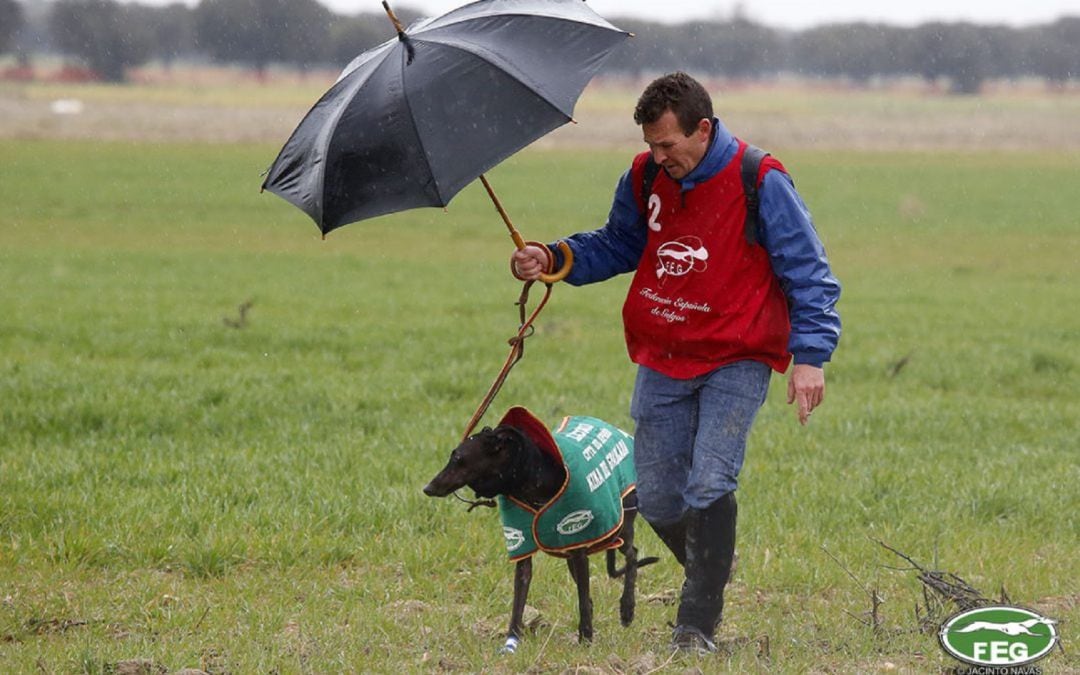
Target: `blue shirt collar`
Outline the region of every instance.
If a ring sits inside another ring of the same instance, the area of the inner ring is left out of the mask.
[[[705,182],[714,176],[728,164],[734,157],[738,149],[738,142],[717,117],[713,117],[713,132],[710,144],[704,156],[697,166],[685,177],[679,182],[683,191],[692,189],[698,184]]]

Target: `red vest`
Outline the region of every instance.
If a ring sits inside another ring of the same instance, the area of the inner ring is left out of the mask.
[[[791,359],[788,349],[790,326],[787,302],[763,246],[747,242],[744,230],[746,207],[739,169],[746,144],[740,141],[737,155],[717,174],[686,192],[662,170],[657,174],[647,203],[642,202],[641,187],[648,151],[635,158],[632,171],[633,186],[644,211],[649,230],[647,243],[622,310],[628,351],[632,361],[677,379],[690,379],[737,360],[762,361],[778,372],[785,372]],[[768,156],[762,162],[758,183],[769,169],[784,169],[778,161]]]

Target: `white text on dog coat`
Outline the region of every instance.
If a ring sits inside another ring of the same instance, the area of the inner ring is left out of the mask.
[[[590,492],[597,490],[611,475],[612,470],[628,457],[630,453],[625,441],[620,440],[607,455],[601,463],[587,475],[586,479]]]

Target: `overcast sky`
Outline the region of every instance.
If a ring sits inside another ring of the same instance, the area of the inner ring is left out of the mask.
[[[693,19],[730,17],[737,6],[751,19],[774,27],[801,28],[828,22],[865,20],[907,25],[933,20],[957,21],[964,20],[979,23],[1003,23],[1018,25],[1048,22],[1065,15],[1080,16],[1080,0],[887,0],[828,0],[815,2],[804,0],[747,0],[741,3],[732,0],[587,0],[593,9],[607,18],[630,15],[650,20],[676,22]],[[438,14],[466,3],[459,0],[391,0],[391,6],[410,6],[430,15]],[[381,10],[381,0],[320,0],[340,13]]]
[[[887,0],[743,0],[588,0],[590,6],[606,18],[629,16],[672,23],[695,19],[728,18],[740,7],[742,14],[758,22],[774,27],[799,29],[831,22],[870,21],[912,26],[927,21],[968,21],[976,23],[1003,23],[1015,26],[1050,22],[1062,16],[1080,16],[1080,0]],[[394,8],[409,7],[420,10],[425,15],[436,15],[467,3],[461,0],[389,0]],[[381,0],[318,0],[339,13],[382,12]],[[159,5],[165,5],[178,0],[123,0]],[[194,6],[198,0],[180,0]]]

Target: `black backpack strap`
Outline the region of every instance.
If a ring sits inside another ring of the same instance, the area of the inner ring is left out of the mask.
[[[647,209],[650,196],[651,196],[654,182],[661,168],[659,164],[654,161],[651,155],[646,160],[643,171],[641,196],[645,209]]]
[[[741,176],[745,197],[747,210],[744,228],[746,240],[752,246],[758,243],[758,234],[760,226],[759,208],[760,204],[757,186],[757,180],[762,160],[770,153],[748,143],[742,159],[741,170]]]

